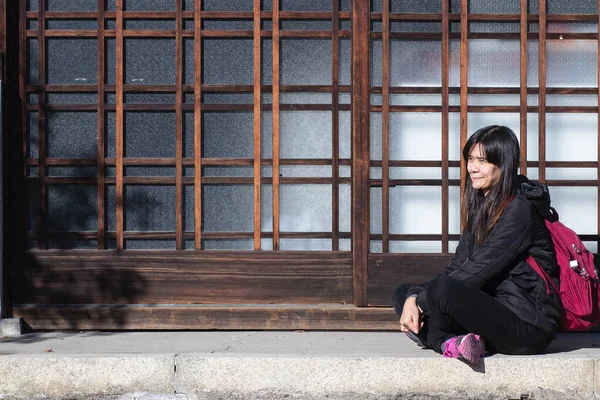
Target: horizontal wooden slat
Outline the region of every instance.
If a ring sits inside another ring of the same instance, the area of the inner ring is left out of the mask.
[[[352,275],[351,252],[246,252],[207,251],[199,252],[156,251],[84,251],[49,250],[28,253],[11,267],[12,302],[15,306],[25,304],[187,304],[242,303],[294,303],[299,304],[352,303]]]
[[[176,18],[176,11],[123,11],[123,17],[127,19],[172,19]],[[253,12],[235,11],[201,11],[200,15],[202,19],[244,19],[253,20]],[[72,11],[47,11],[43,14],[45,19],[93,19],[97,18],[98,13],[93,11],[80,12]],[[283,11],[279,13],[281,19],[304,20],[318,19],[325,20],[329,20],[333,17],[331,12],[317,12]],[[181,16],[185,19],[194,19],[194,11],[183,11]],[[37,19],[40,14],[36,11],[30,11],[26,13],[28,19]],[[117,14],[113,11],[104,12],[105,19],[115,19]],[[339,12],[339,19],[350,19],[350,13],[348,12]],[[272,18],[272,12],[261,12],[261,18],[268,19]]]
[[[242,306],[229,305],[209,306],[198,306],[110,307],[103,306],[89,307],[13,307],[14,317],[22,317],[27,325],[34,330],[119,330],[123,329],[148,330],[362,330],[399,331],[398,318],[392,308],[361,308],[331,304],[312,306],[283,305],[279,306],[263,306],[250,304]]]
[[[433,277],[443,269],[448,264],[451,257],[450,255],[441,255],[436,254],[428,255],[379,253],[381,254],[369,254],[368,269],[369,282],[368,289],[368,306],[388,306],[392,304],[392,296],[396,287],[404,283],[414,283],[419,284],[427,281]]]

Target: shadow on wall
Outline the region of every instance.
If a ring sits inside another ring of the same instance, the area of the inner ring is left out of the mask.
[[[93,327],[105,327],[109,329],[127,329],[127,305],[147,303],[149,265],[140,265],[125,253],[112,250],[97,250],[97,239],[91,239],[86,232],[97,232],[97,185],[48,185],[47,196],[47,231],[52,233],[46,238],[49,251],[37,251],[39,244],[38,238],[30,238],[29,245],[33,250],[15,252],[10,270],[10,296],[14,316],[23,316],[26,324],[39,329],[48,326],[63,329],[89,329]],[[136,226],[152,226],[151,218],[156,215],[157,204],[152,196],[137,193],[128,199],[127,207],[136,211]],[[39,186],[32,186],[30,190],[28,205],[30,210],[39,209]],[[34,215],[30,220],[30,229],[35,232],[39,223]]]

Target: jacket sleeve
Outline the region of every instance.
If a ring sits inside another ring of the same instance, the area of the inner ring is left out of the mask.
[[[472,235],[468,230],[464,229],[459,240],[459,243],[455,252],[449,264],[439,273],[436,276],[448,275],[460,268],[462,264],[466,261],[470,253],[472,246]],[[430,280],[422,285],[416,286],[409,290],[407,296],[417,296],[417,303],[422,310],[426,313],[427,308],[426,301],[426,290]]]
[[[516,197],[505,210],[489,235],[479,248],[475,248],[473,252],[461,266],[450,273],[450,276],[467,283],[474,287],[479,288],[506,268],[513,265],[518,256],[532,245],[533,238],[532,231],[533,217],[530,205],[526,200]]]

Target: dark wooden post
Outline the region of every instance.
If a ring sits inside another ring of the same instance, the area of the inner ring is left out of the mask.
[[[370,1],[356,0],[352,3],[352,128],[352,234],[354,305],[359,306],[367,306],[367,272],[370,228],[369,219],[370,210],[369,203],[370,195],[369,172],[369,115],[370,97],[369,93],[370,43]]]

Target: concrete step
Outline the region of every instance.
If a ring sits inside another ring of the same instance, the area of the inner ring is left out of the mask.
[[[0,399],[19,399],[36,397],[58,399],[75,398],[148,399],[397,399],[589,399],[600,397],[600,333],[561,334],[545,355],[533,356],[490,355],[475,367],[457,360],[445,359],[432,351],[420,349],[403,334],[394,332],[282,332],[88,332],[36,333],[0,340]]]

